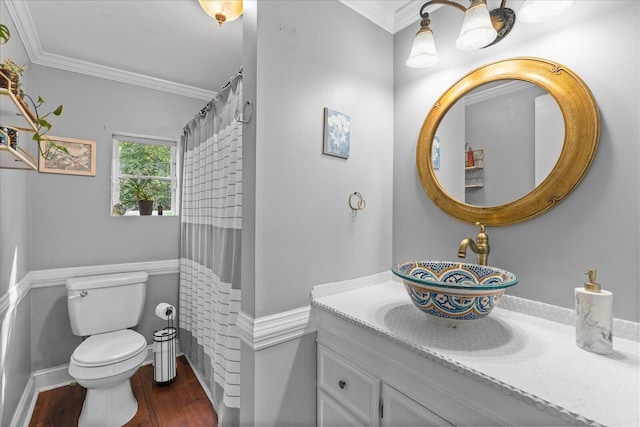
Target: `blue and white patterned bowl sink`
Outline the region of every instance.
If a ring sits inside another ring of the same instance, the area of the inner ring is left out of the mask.
[[[437,324],[449,327],[456,327],[486,317],[498,303],[506,288],[516,285],[519,281],[516,275],[507,271],[493,267],[467,263],[432,261],[412,261],[394,265],[391,270],[395,275],[401,278],[412,302],[415,306],[428,315],[428,319]]]

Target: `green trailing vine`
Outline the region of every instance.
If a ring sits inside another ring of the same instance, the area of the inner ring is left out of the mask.
[[[10,31],[6,25],[2,24],[0,24],[0,44],[3,44],[7,42],[10,38]]]
[[[53,126],[48,119],[51,115],[60,116],[63,110],[63,105],[60,105],[52,111],[42,115],[38,110],[45,102],[43,98],[39,96],[35,102],[28,94],[24,93],[24,97],[28,98],[33,106],[33,108],[36,118],[36,125],[37,129],[32,138],[37,143],[40,154],[47,160],[53,159],[59,150],[69,154],[67,148],[52,141],[47,135]],[[0,68],[5,68],[15,73],[19,76],[22,76],[27,67],[19,65],[10,59],[6,59],[0,63]],[[10,29],[5,25],[0,23],[0,44],[6,43],[10,38]],[[21,81],[17,83],[21,86]]]
[[[50,130],[52,126],[50,122],[46,119],[51,115],[60,116],[63,110],[63,105],[60,105],[52,111],[49,112],[41,116],[38,109],[46,102],[40,95],[35,103],[29,95],[25,94],[25,96],[31,101],[36,117],[36,121],[37,129],[32,138],[38,145],[40,153],[45,159],[50,160],[60,151],[62,151],[69,155],[67,148],[54,142],[46,135]]]

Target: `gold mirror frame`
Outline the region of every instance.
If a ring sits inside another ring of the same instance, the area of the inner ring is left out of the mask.
[[[446,91],[434,105],[424,121],[419,137],[416,152],[417,167],[422,185],[429,198],[440,208],[456,219],[473,224],[477,222],[490,226],[512,225],[532,219],[548,211],[565,198],[579,183],[587,172],[596,154],[600,132],[600,117],[594,97],[584,81],[568,68],[561,64],[543,59],[522,57],[504,60],[480,67],[470,72]],[[431,160],[432,145],[438,126],[450,108],[467,93],[483,84],[504,79],[523,80],[537,85],[546,90],[558,103],[564,119],[565,137],[559,159],[546,179],[526,195],[512,202],[497,206],[484,207],[471,205],[459,201],[446,192],[436,178]]]

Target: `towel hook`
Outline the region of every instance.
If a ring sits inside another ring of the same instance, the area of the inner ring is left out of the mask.
[[[253,105],[252,101],[246,101],[242,108],[242,112],[241,114],[239,109],[236,109],[235,115],[235,119],[239,122],[245,124],[246,124],[250,123],[253,113]],[[248,117],[248,119],[246,115],[246,109],[247,105],[251,107],[250,113]]]
[[[354,211],[363,210],[366,206],[366,202],[363,198],[360,192],[353,192],[349,197],[348,201],[350,208]],[[355,200],[355,205],[354,203]]]

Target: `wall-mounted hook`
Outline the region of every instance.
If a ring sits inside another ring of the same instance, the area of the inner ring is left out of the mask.
[[[353,192],[349,197],[348,201],[350,208],[354,211],[363,210],[366,206],[366,202],[363,198],[360,192]]]
[[[239,122],[245,124],[246,124],[250,123],[253,113],[253,105],[252,101],[246,101],[242,108],[242,114],[237,108],[235,114],[235,119]],[[246,110],[247,106],[251,107],[248,117],[247,118]]]

